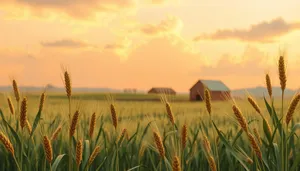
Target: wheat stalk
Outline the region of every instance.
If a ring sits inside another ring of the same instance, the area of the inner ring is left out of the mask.
[[[260,113],[260,117],[261,115],[263,118],[260,107],[259,106],[251,96],[249,95],[247,99],[248,99],[248,101],[252,106],[259,115]]]
[[[266,84],[269,96],[270,96],[271,99],[272,97],[272,89],[271,80],[269,74],[266,74]]]
[[[247,163],[252,164],[253,164],[253,160],[251,158],[247,157],[246,160]]]
[[[118,144],[121,144],[122,143],[127,132],[127,130],[128,129],[124,128],[121,133],[118,139]]]
[[[26,127],[29,133],[30,135],[32,131],[32,127],[28,120],[26,120]]]
[[[13,88],[16,101],[19,102],[20,100],[20,95],[19,90],[17,84],[17,83],[14,79],[12,83],[13,84]]]
[[[90,156],[90,157],[88,161],[88,165],[91,165],[94,160],[100,152],[100,146],[96,146],[94,150]]]
[[[140,159],[142,158],[147,147],[147,146],[143,143],[139,151],[139,154],[138,155]]]
[[[72,94],[71,81],[69,73],[66,71],[64,73],[65,84],[65,88],[66,92],[68,98],[70,99]]]
[[[166,109],[168,117],[170,121],[174,126],[175,124],[175,122],[172,110],[170,105],[167,101],[166,103]]]
[[[20,125],[23,130],[25,126],[26,126],[27,116],[27,99],[28,98],[24,97],[21,104],[20,117]]]
[[[257,157],[261,160],[262,160],[262,154],[260,149],[252,134],[250,133],[248,133],[248,138],[250,142],[252,149],[256,154]]]
[[[82,160],[82,156],[83,150],[82,140],[80,140],[77,142],[76,149],[76,163],[78,167],[79,167]]]
[[[187,127],[185,123],[182,128],[181,136],[181,140],[182,148],[183,150],[186,146],[187,138]]]
[[[111,104],[110,106],[112,121],[113,125],[115,128],[116,130],[118,123],[118,121],[116,112],[114,104]]]
[[[159,151],[159,153],[162,159],[163,157],[164,159],[165,154],[165,150],[160,136],[157,132],[154,132],[153,134],[155,143],[158,151]]]
[[[211,148],[210,143],[206,135],[204,135],[203,138],[203,145],[206,152],[207,153],[209,154],[211,152]]]
[[[11,100],[9,97],[7,99],[9,108],[12,115],[16,114],[15,113],[15,110]]]
[[[78,120],[79,116],[79,111],[77,110],[73,116],[69,132],[70,139],[75,133],[76,128],[79,118]]]
[[[96,114],[95,111],[92,115],[90,123],[89,132],[89,137],[92,138],[94,132],[96,121]]]
[[[54,141],[57,137],[60,132],[61,132],[62,126],[58,126],[57,128],[53,133],[51,137],[51,141]]]
[[[244,117],[241,112],[239,108],[234,104],[232,107],[234,113],[236,117],[236,118],[238,121],[242,129],[247,133],[248,131],[248,125],[245,118]]]
[[[288,108],[287,114],[286,117],[286,124],[288,125],[290,121],[291,121],[296,108],[299,102],[300,98],[300,94],[297,94],[292,100]]]
[[[210,93],[208,89],[205,89],[204,94],[206,107],[207,111],[209,114],[210,116],[211,114],[212,109],[211,106],[211,98]]]
[[[39,109],[40,113],[43,109],[45,98],[45,93],[43,92],[40,97]]]
[[[14,148],[12,144],[8,138],[1,132],[0,133],[0,140],[4,145],[8,152],[9,151],[14,157]]]
[[[255,128],[253,128],[253,131],[256,138],[260,145],[262,145],[261,137],[260,136],[257,129]]]
[[[180,160],[178,156],[176,156],[173,158],[172,171],[181,171],[181,169]]]
[[[217,169],[216,164],[214,159],[210,154],[208,157],[208,161],[211,171],[217,171]]]
[[[284,91],[286,87],[287,78],[286,77],[286,70],[285,61],[283,56],[280,56],[278,65],[279,77],[281,88],[282,91]]]
[[[45,153],[47,161],[51,164],[53,157],[52,146],[50,141],[47,136],[44,136],[43,142],[44,148]]]

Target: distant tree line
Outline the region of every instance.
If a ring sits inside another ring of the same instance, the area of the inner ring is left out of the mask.
[[[124,93],[131,93],[136,94],[137,93],[137,89],[133,88],[126,88],[125,90],[124,88]]]

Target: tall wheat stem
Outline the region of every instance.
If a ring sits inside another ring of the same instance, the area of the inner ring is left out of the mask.
[[[18,171],[21,171],[20,167],[14,154],[13,157],[13,158],[15,162],[18,169]]]
[[[285,138],[283,137],[284,131],[283,123],[284,113],[283,106],[284,108],[283,104],[284,106],[284,90],[282,91],[281,104],[281,117],[282,115],[281,122],[281,131],[282,129],[281,133],[282,153],[282,170],[285,171],[286,171],[285,168],[285,145],[284,141],[285,143]]]
[[[70,135],[69,142],[69,171],[72,171],[72,138]],[[69,127],[71,127],[71,100],[69,96],[68,100],[69,106]]]

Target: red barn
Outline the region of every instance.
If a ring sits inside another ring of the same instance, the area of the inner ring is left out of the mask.
[[[211,100],[226,100],[231,97],[231,93],[229,88],[221,81],[217,80],[198,80],[190,90],[190,101],[200,101],[204,100],[204,92],[206,87],[210,92],[211,98]]]
[[[148,91],[148,94],[165,94],[172,95],[176,95],[176,92],[171,88],[156,87],[153,88]]]

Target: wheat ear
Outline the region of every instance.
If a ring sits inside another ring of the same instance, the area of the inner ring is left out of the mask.
[[[23,130],[26,125],[27,117],[27,99],[28,98],[24,97],[21,104],[20,117],[20,125],[22,129]]]
[[[50,141],[47,136],[44,136],[43,142],[44,148],[45,153],[47,161],[50,163],[52,162],[53,157],[52,146]]]
[[[69,135],[71,138],[75,133],[75,132],[79,118],[79,111],[77,110],[73,116],[70,128]]]

